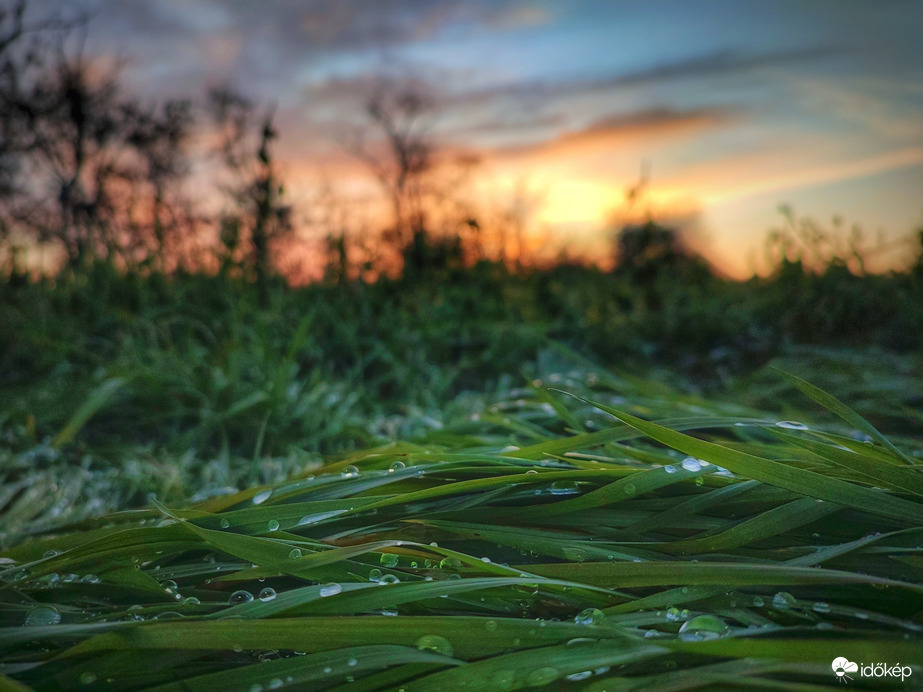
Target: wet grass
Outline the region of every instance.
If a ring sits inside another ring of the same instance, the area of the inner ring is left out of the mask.
[[[912,689],[923,672],[923,442],[919,413],[901,397],[869,392],[861,413],[813,384],[772,369],[753,377],[733,402],[686,393],[582,363],[568,374],[552,374],[523,388],[459,399],[440,425],[415,430],[410,442],[393,442],[314,460],[293,460],[277,481],[234,492],[216,487],[201,501],[154,499],[147,507],[94,516],[28,512],[61,491],[3,487],[6,549],[0,558],[0,688],[123,690],[507,690],[542,687],[571,690],[818,689],[837,685],[832,659],[912,666],[909,679],[852,677],[858,689]],[[881,432],[868,420],[884,420],[890,427]],[[70,421],[80,429],[79,405]]]

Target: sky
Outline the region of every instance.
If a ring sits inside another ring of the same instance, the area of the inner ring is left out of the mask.
[[[766,231],[783,223],[780,204],[829,226],[834,214],[874,235],[895,238],[923,226],[923,50],[918,46],[923,4],[917,0],[523,0],[519,1],[401,0],[93,0],[62,2],[40,0],[30,12],[88,10],[92,15],[86,51],[105,59],[123,58],[126,88],[151,99],[201,95],[207,88],[227,84],[264,104],[274,103],[280,135],[277,150],[294,196],[308,199],[323,178],[352,191],[373,190],[369,173],[345,149],[351,132],[364,125],[363,105],[383,79],[412,79],[423,85],[437,106],[430,133],[443,149],[477,155],[482,192],[500,197],[523,185],[542,194],[534,219],[536,249],[565,247],[577,253],[605,254],[613,218],[624,218],[625,192],[646,166],[650,173],[646,202],[656,216],[694,219],[692,232],[704,254],[729,275],[742,277],[760,268]]]

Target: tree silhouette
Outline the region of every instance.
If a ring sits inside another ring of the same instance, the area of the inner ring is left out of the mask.
[[[267,281],[274,272],[274,250],[293,234],[291,207],[282,203],[284,189],[272,152],[271,145],[277,134],[273,124],[273,112],[270,108],[261,118],[257,116],[254,104],[247,99],[227,88],[212,90],[209,96],[209,106],[221,136],[219,150],[222,159],[231,176],[231,181],[224,188],[237,210],[223,219],[223,241],[231,254],[239,248],[241,252],[240,263],[246,274],[251,275],[256,282],[263,300],[267,298]]]

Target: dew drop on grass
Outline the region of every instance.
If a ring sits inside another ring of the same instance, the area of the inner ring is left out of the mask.
[[[53,549],[46,551],[43,555],[43,559],[47,559],[52,558],[60,554],[60,551],[59,551]]]
[[[533,670],[527,675],[526,679],[527,685],[534,687],[545,686],[550,684],[559,678],[560,672],[554,667],[547,666]]]
[[[780,610],[788,610],[795,606],[796,600],[794,596],[787,592],[777,592],[772,600],[773,607]]]
[[[637,494],[637,490],[636,486],[632,483],[627,483],[623,489],[624,493],[630,497]]]
[[[423,635],[414,643],[419,650],[425,651],[429,651],[446,656],[453,656],[453,647],[447,639],[438,635]]]
[[[679,631],[679,639],[686,641],[700,641],[716,639],[727,633],[728,627],[724,621],[714,615],[706,614],[702,614],[694,617],[683,624]]]
[[[665,616],[667,621],[675,622],[682,620],[681,611],[675,607],[671,607],[667,609]]]
[[[79,676],[79,680],[81,684],[85,685],[89,685],[97,680],[97,676],[91,672],[85,671]]]
[[[253,600],[253,595],[249,592],[245,590],[240,590],[233,592],[229,599],[229,605],[235,605],[249,602]]]
[[[382,553],[380,557],[380,564],[386,567],[393,567],[397,566],[399,562],[399,558],[396,554],[390,553]]]
[[[498,626],[497,622],[494,620],[488,620],[485,624],[485,629],[490,632],[496,631]]]
[[[458,569],[462,566],[461,562],[457,558],[451,557],[445,557],[440,561],[439,566],[442,569]]]
[[[764,605],[764,600],[763,598],[759,596],[755,596],[753,600],[753,605],[756,607],[763,607]]]
[[[701,470],[701,461],[693,457],[686,457],[681,463],[682,467],[686,470],[692,472],[697,472]]]
[[[667,465],[663,467],[664,471],[669,474],[673,474],[677,472],[677,469],[672,465]]]
[[[352,667],[354,667],[358,665],[358,660],[355,658],[349,658],[346,663],[347,663],[347,666]]]
[[[289,559],[300,559],[303,555],[302,551],[298,548],[293,548],[288,555]]]
[[[253,504],[258,505],[262,504],[272,496],[274,490],[269,489],[258,492],[254,495],[252,499]]]
[[[382,585],[386,585],[398,583],[401,581],[397,576],[389,574],[384,574],[380,579],[378,583]]]
[[[222,529],[226,529],[230,527],[230,523],[228,519],[226,518],[222,518],[219,525]]]
[[[590,558],[590,554],[585,550],[579,547],[565,546],[562,550],[563,557],[567,560],[573,562],[582,562],[586,561]]]
[[[254,683],[250,688],[250,692],[263,692],[263,688],[261,684],[257,683]]]
[[[574,619],[575,623],[581,625],[600,626],[605,620],[605,616],[603,612],[596,608],[587,608],[576,615]]]
[[[579,493],[579,487],[576,481],[555,481],[549,488],[549,492],[554,495],[571,495]]]
[[[200,600],[195,597],[186,597],[182,602],[183,605],[189,606],[200,605]]]
[[[268,522],[267,527],[270,532],[273,532],[279,530],[281,524],[277,520],[273,519]]]
[[[575,673],[565,676],[565,680],[572,681],[579,681],[587,679],[593,675],[593,670],[587,670],[581,672]]]
[[[275,590],[270,587],[266,587],[261,590],[258,597],[260,601],[264,602],[268,602],[274,600],[277,595]]]
[[[342,470],[341,475],[342,478],[354,478],[359,476],[359,471],[357,467],[352,465],[349,465]]]
[[[343,588],[339,583],[328,583],[321,586],[319,592],[319,596],[322,598],[334,596],[342,592]]]
[[[405,463],[401,461],[395,461],[390,465],[389,469],[389,473],[393,473],[401,470],[406,467]]]
[[[781,428],[796,430],[809,430],[808,426],[802,423],[795,421],[778,421],[775,425]]]
[[[379,582],[382,576],[382,572],[379,568],[374,568],[370,570],[368,578],[370,582]]]
[[[492,677],[493,686],[498,690],[508,690],[512,688],[514,684],[516,675],[515,670],[498,670]]]
[[[270,690],[277,689],[281,688],[284,684],[281,678],[275,678],[269,681],[268,687]]]
[[[31,608],[28,612],[25,619],[24,626],[30,627],[35,626],[55,625],[61,623],[61,615],[53,606],[42,605]]]
[[[815,612],[820,613],[829,613],[831,609],[828,603],[818,601],[813,604],[812,608]]]

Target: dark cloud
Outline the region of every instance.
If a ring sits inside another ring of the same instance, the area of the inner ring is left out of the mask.
[[[641,70],[611,74],[590,79],[575,79],[564,81],[523,81],[493,85],[483,89],[458,93],[448,97],[458,105],[482,103],[496,98],[521,99],[538,102],[585,93],[648,85],[675,80],[712,78],[764,68],[799,64],[841,54],[843,50],[836,47],[824,47],[770,53],[750,54],[733,50],[717,51],[678,61],[661,63]]]

